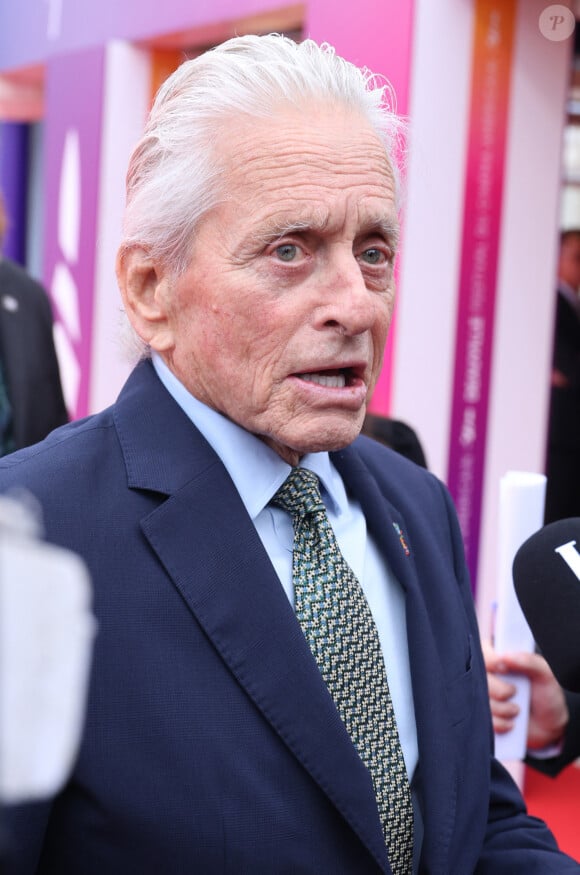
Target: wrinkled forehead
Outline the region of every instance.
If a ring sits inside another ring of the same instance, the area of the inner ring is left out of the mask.
[[[339,173],[348,170],[349,163],[358,156],[365,158],[369,168],[379,168],[394,177],[395,169],[383,137],[360,110],[338,102],[326,103],[310,99],[299,105],[286,101],[278,103],[267,116],[255,116],[243,113],[225,116],[217,127],[217,135],[212,145],[216,152],[217,159],[229,169],[244,168],[262,162],[267,165],[270,160],[281,161],[281,169],[300,160],[301,155],[317,157],[322,166],[332,167]]]
[[[398,247],[398,204],[396,179],[383,140],[361,113],[314,106],[310,112],[286,107],[266,119],[237,115],[219,130],[212,145],[218,176],[212,191],[213,203],[196,223],[188,253],[188,261],[197,254],[199,246],[219,244],[236,259],[252,258],[264,245],[295,231],[354,242],[366,234],[379,234],[396,251]]]
[[[300,212],[306,210],[319,216],[318,222],[328,222],[328,209],[334,197],[342,192],[355,199],[374,200],[373,210],[379,210],[377,203],[384,199],[390,211],[396,200],[396,182],[394,170],[383,139],[361,113],[348,107],[307,104],[301,108],[285,105],[277,108],[268,119],[243,116],[233,119],[215,146],[223,173],[223,183],[229,193],[236,192],[244,197],[274,199],[295,201],[298,221]]]

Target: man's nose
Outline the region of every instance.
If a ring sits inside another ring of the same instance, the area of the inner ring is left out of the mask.
[[[319,313],[321,326],[337,330],[341,334],[354,336],[363,333],[371,328],[377,316],[378,293],[367,287],[358,262],[354,255],[334,260],[325,279],[325,302]]]

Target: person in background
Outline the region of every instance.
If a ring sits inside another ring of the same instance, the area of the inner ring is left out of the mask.
[[[154,875],[158,873],[350,875],[525,875],[580,872],[580,865],[559,851],[546,824],[528,816],[518,788],[494,757],[486,677],[458,521],[447,488],[425,469],[359,433],[380,369],[394,303],[394,266],[398,237],[397,172],[393,156],[401,124],[387,106],[388,90],[374,75],[340,58],[330,46],[273,35],[237,37],[183,64],[162,87],[129,164],[124,232],[116,264],[126,313],[145,350],[113,407],[59,430],[41,443],[0,463],[0,491],[25,486],[45,511],[47,538],[82,555],[92,576],[98,626],[84,739],[70,778],[55,799],[2,814],[8,845],[3,875]]]
[[[545,523],[580,515],[580,228],[561,232],[557,272],[558,277],[555,327],[551,376],[551,389],[546,469],[547,479]],[[513,699],[516,687],[501,675],[513,673],[528,677],[531,683],[531,695],[527,762],[539,770],[554,776],[580,755],[580,695],[562,690],[545,659],[538,653],[496,653],[488,641],[483,645],[494,730],[498,733],[509,732],[520,711]]]
[[[488,642],[483,642],[483,649],[488,679],[489,692],[494,731],[501,734],[510,731],[519,712],[519,707],[513,700],[517,688],[502,675],[518,674],[528,678],[531,683],[530,712],[527,743],[528,751],[527,763],[542,772],[554,776],[580,756],[580,694],[566,692],[560,686],[543,656],[538,653],[517,653],[497,654]]]
[[[2,196],[0,192],[0,456],[42,440],[49,432],[68,421],[53,337],[53,318],[49,299],[44,289],[19,265],[2,255],[2,247],[8,220]]]
[[[546,467],[547,483],[545,513],[545,523],[569,517],[580,516],[580,274],[580,229],[571,229],[561,233],[558,266],[558,280],[550,398]]]
[[[370,437],[388,446],[423,467],[427,467],[426,457],[416,432],[407,424],[403,421],[374,414],[367,413],[364,419],[361,433]]]

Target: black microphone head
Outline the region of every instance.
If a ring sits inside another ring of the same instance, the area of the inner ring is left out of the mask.
[[[580,692],[580,518],[570,518],[549,524],[525,541],[516,554],[513,565],[514,586],[519,602],[540,650],[546,659],[560,684],[569,691]]]

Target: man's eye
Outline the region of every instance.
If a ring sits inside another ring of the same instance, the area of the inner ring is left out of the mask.
[[[296,257],[298,252],[297,246],[293,244],[284,244],[279,246],[275,249],[275,253],[280,260],[287,262],[293,261]]]
[[[368,263],[373,265],[382,263],[385,259],[385,255],[380,249],[376,248],[369,248],[362,253],[361,257]]]

